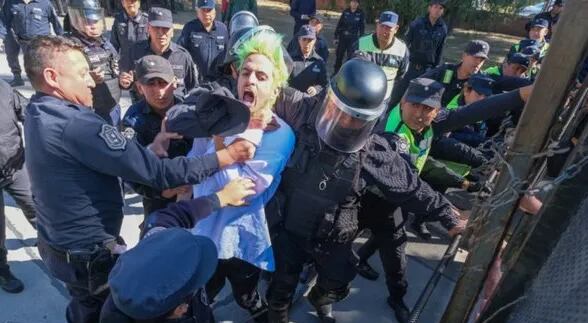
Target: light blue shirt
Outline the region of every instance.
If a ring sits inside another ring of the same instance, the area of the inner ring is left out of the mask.
[[[262,269],[269,271],[275,271],[275,263],[264,208],[277,189],[281,178],[281,174],[294,148],[295,138],[293,131],[285,122],[274,115],[280,126],[275,131],[264,132],[257,144],[256,152],[253,159],[244,163],[236,164],[221,170],[199,184],[194,186],[194,197],[206,196],[222,189],[229,181],[238,177],[251,178],[256,184],[255,188],[256,194],[248,198],[248,205],[237,207],[225,207],[213,213],[205,219],[200,221],[191,231],[195,234],[207,236],[215,243],[218,250],[219,259],[228,259],[234,257],[244,260]],[[198,156],[215,150],[214,143],[211,139],[206,142],[195,140],[193,148],[187,156]]]

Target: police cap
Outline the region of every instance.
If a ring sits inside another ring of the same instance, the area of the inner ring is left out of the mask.
[[[149,11],[148,17],[148,21],[150,25],[156,27],[169,28],[173,28],[173,19],[171,11],[167,9],[159,7],[152,7]]]
[[[178,228],[171,228],[146,237],[137,246],[122,254],[113,268],[109,276],[109,284],[113,301],[117,308],[125,314],[136,320],[154,319],[165,314],[181,304],[208,281],[214,272],[218,261],[215,244],[208,238],[194,235],[186,230]]]
[[[211,91],[203,88],[197,88],[191,91],[185,99],[183,103],[173,106],[167,113],[167,118],[166,129],[171,132],[176,132],[188,138],[212,137],[212,135],[227,136],[238,134],[244,131],[248,127],[250,116],[250,110],[244,103],[236,99],[227,88],[220,87]]]
[[[464,51],[467,54],[476,57],[487,59],[489,53],[490,47],[488,43],[482,40],[471,40],[467,45]]]
[[[467,82],[469,86],[473,88],[476,92],[483,95],[487,97],[493,95],[493,88],[495,81],[491,78],[486,75],[479,73],[470,76]]]
[[[406,101],[413,103],[419,104],[423,104],[427,106],[435,108],[439,108],[442,106],[441,101],[443,94],[445,90],[444,86],[440,83],[434,80],[425,78],[417,78],[410,81],[409,85],[404,97]]]
[[[136,77],[139,82],[146,84],[150,80],[154,78],[159,78],[167,82],[167,83],[171,83],[175,75],[172,67],[169,61],[161,56],[153,55],[147,55],[140,59],[137,63],[135,70]]]

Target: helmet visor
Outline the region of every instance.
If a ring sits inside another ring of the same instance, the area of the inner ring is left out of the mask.
[[[105,25],[104,10],[101,8],[68,8],[68,13],[72,27],[81,33],[89,37],[94,38],[101,36],[105,29]]]
[[[351,153],[359,151],[365,144],[379,118],[367,120],[364,118],[359,118],[346,112],[350,109],[344,105],[330,89],[318,113],[316,121],[316,127],[319,137],[328,145],[332,148],[345,153]]]

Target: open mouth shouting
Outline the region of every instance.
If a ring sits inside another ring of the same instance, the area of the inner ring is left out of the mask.
[[[250,89],[245,89],[243,93],[243,96],[241,101],[243,101],[250,109],[255,106],[256,100],[256,96],[255,92]]]

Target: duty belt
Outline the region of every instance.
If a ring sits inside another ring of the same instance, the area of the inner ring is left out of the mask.
[[[69,249],[65,250],[57,248],[43,241],[40,241],[52,254],[64,260],[68,263],[86,263],[92,261],[97,253],[101,248],[96,244],[93,249]]]

